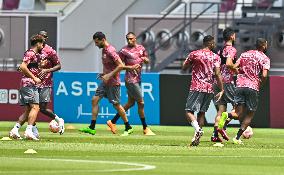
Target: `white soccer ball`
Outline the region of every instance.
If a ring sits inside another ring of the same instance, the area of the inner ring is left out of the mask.
[[[245,131],[244,131],[242,135],[244,139],[248,139],[252,137],[253,135],[253,131],[251,127],[249,125]]]
[[[58,133],[59,131],[59,127],[58,123],[54,120],[52,120],[49,124],[49,130],[54,133]]]

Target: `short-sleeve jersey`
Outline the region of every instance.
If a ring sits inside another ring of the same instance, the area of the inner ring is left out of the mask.
[[[143,63],[144,62],[142,58],[143,57],[148,57],[147,53],[145,49],[142,45],[137,45],[133,47],[126,46],[121,49],[119,53],[119,55],[126,66],[131,66],[136,64],[140,64],[141,66],[142,67],[138,70],[132,71],[126,71],[125,80],[128,83],[137,83],[141,81],[141,74]]]
[[[222,66],[221,64],[221,74],[223,82],[224,83],[230,83],[234,82],[234,72],[225,65],[227,64],[223,64]],[[237,59],[237,50],[231,45],[225,45],[223,49],[222,55],[225,59],[226,58],[230,57],[233,61]]]
[[[203,49],[202,49],[191,52],[186,59],[185,64],[191,63],[192,65],[192,78],[190,88],[190,90],[194,91],[210,93],[213,93],[213,86],[214,80],[213,82],[214,69],[218,67],[220,68],[221,61],[219,55],[216,54],[209,50]]]
[[[117,66],[116,61],[120,58],[116,50],[112,45],[109,45],[102,49],[102,54],[103,72],[105,74],[107,74],[113,71]],[[117,74],[110,78],[106,85],[111,86],[120,85],[120,73],[117,73]]]
[[[28,50],[24,53],[23,62],[25,62],[26,63],[29,70],[33,75],[37,77],[40,71],[38,67],[38,65],[40,60],[40,56],[37,52],[36,54],[31,48],[30,50]],[[30,86],[34,86],[35,85],[34,81],[30,78],[23,74],[20,85],[22,87]]]
[[[237,76],[236,86],[239,87],[245,87],[253,89],[257,91],[259,91],[260,85],[260,75],[264,69],[269,70],[270,68],[270,60],[263,52],[256,50],[249,50],[249,51],[242,53],[238,60],[237,59],[237,64],[239,64],[239,73]]]
[[[46,59],[46,63],[43,69],[49,69],[61,63],[58,56],[55,50],[50,46],[46,44],[45,44],[42,50],[41,51],[41,61],[45,61]],[[38,85],[40,88],[47,87],[52,87],[52,77],[53,73],[51,72],[49,73],[47,73],[47,74],[42,81],[42,83]]]

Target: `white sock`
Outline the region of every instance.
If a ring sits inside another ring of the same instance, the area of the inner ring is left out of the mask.
[[[59,120],[60,118],[56,115],[55,119],[54,119],[59,125]]]
[[[195,130],[195,131],[199,131],[200,127],[197,121],[198,120],[195,120],[191,122],[191,124]]]
[[[35,124],[33,127],[32,125],[32,130],[38,129],[37,128],[37,126]]]
[[[33,125],[27,125],[26,131],[31,132],[32,132]]]
[[[21,127],[22,126],[18,123],[17,122],[14,126],[15,129],[19,130]]]

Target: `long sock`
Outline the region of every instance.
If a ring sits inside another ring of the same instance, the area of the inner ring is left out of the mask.
[[[91,120],[91,124],[90,124],[89,128],[94,130],[95,129],[96,121],[97,120]]]
[[[230,120],[226,120],[224,125],[223,129],[226,130],[228,123],[229,125]]]
[[[121,116],[117,113],[111,121],[113,124],[116,124],[117,121],[120,117]]]
[[[214,126],[214,130],[213,135],[214,137],[218,137],[218,126]]]
[[[198,120],[195,120],[191,122],[191,124],[197,133],[198,130],[199,132],[200,127],[197,121]]]
[[[132,128],[129,123],[130,122],[125,122],[125,131],[128,131],[129,129],[133,129]]]
[[[27,131],[33,132],[32,131],[32,129],[33,125],[27,125],[26,130]]]
[[[236,138],[237,139],[239,140],[242,134],[245,130],[241,128],[238,130],[238,132]]]
[[[59,125],[59,120],[60,118],[56,115],[55,114],[55,119],[54,119]]]
[[[228,118],[233,119],[233,115],[230,113],[228,113]]]
[[[22,126],[18,123],[17,122],[14,126],[15,129],[19,130],[21,127]]]
[[[147,125],[145,119],[145,118],[140,118],[140,119],[142,123],[144,131],[147,127]]]

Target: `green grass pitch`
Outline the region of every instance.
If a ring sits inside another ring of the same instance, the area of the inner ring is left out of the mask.
[[[87,125],[79,124],[72,124],[76,129],[69,129],[62,135],[51,133],[48,129],[48,123],[40,123],[38,124],[41,137],[40,141],[19,140],[5,141],[0,141],[0,175],[12,175],[16,174],[23,175],[43,175],[47,174],[66,175],[107,174],[128,175],[132,174],[139,175],[154,175],[158,174],[163,175],[183,174],[206,175],[228,174],[237,175],[260,175],[264,174],[271,175],[279,175],[284,174],[284,129],[263,129],[253,128],[254,134],[252,138],[247,140],[243,140],[244,145],[235,145],[230,141],[224,143],[224,147],[213,147],[213,143],[209,142],[212,131],[211,127],[204,128],[205,134],[201,139],[201,144],[197,147],[188,147],[193,134],[193,130],[191,126],[184,127],[170,126],[152,126],[151,129],[158,135],[154,136],[145,136],[143,135],[141,126],[134,126],[134,134],[127,137],[121,137],[118,135],[114,135],[106,129],[106,125],[97,125],[97,135],[94,136],[78,132],[77,129]],[[0,122],[0,138],[7,136],[14,123],[10,122]],[[237,133],[237,128],[228,128],[229,136],[233,137]],[[33,149],[37,151],[37,154],[23,154],[28,149]],[[121,135],[123,131],[123,126],[118,126]],[[24,127],[19,134],[23,135]],[[72,125],[67,123],[65,126]]]

